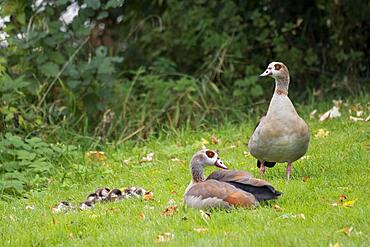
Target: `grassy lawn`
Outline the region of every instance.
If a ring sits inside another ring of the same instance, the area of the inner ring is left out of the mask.
[[[190,159],[194,152],[201,148],[202,143],[209,142],[206,147],[219,149],[221,157],[230,168],[246,170],[260,178],[254,157],[248,156],[246,143],[254,127],[252,122],[239,126],[227,125],[220,128],[201,132],[181,131],[177,133],[165,134],[140,145],[128,142],[118,147],[106,146],[107,160],[105,164],[88,162],[84,159],[83,153],[70,161],[72,169],[62,176],[55,176],[46,190],[32,193],[25,199],[13,200],[8,202],[0,201],[1,228],[0,243],[4,246],[39,246],[62,245],[70,246],[91,245],[118,246],[155,245],[158,234],[172,233],[170,241],[160,244],[178,246],[326,246],[337,243],[341,246],[370,246],[370,130],[369,123],[349,121],[348,116],[322,122],[315,120],[309,121],[312,137],[307,155],[293,165],[292,179],[287,182],[285,172],[286,165],[280,164],[272,169],[267,169],[265,179],[272,183],[278,190],[284,193],[279,200],[265,203],[254,209],[236,209],[231,212],[219,211],[210,213],[210,219],[204,218],[199,210],[185,209],[182,202],[183,193],[190,180],[188,165]],[[51,213],[51,207],[63,199],[75,203],[82,202],[87,194],[102,186],[111,187],[141,186],[154,192],[153,200],[132,199],[117,203],[98,204],[92,210],[63,213]],[[175,200],[179,210],[172,216],[162,216],[161,212],[168,207],[170,199]],[[151,151],[155,153],[153,162],[138,162]],[[331,205],[339,201],[341,193],[348,198],[343,202],[349,207]],[[326,137],[314,137],[319,129],[330,131]],[[213,134],[218,138],[219,144],[212,144],[210,140]],[[214,168],[210,168],[205,171],[207,175]],[[27,208],[32,205],[34,209]]]

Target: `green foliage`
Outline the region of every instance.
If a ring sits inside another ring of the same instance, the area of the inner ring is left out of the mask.
[[[74,147],[64,147],[56,145],[51,145],[46,143],[41,139],[37,137],[28,138],[24,140],[20,137],[7,132],[5,135],[0,135],[0,188],[1,194],[18,194],[30,189],[43,186],[48,182],[48,177],[51,176],[56,167],[55,166],[57,159],[60,159],[67,150],[73,151]]]
[[[26,0],[8,1],[2,4],[0,16],[11,15],[11,20],[4,29],[10,35],[8,48],[0,50],[0,91],[5,93],[0,104],[0,125],[14,132],[26,134],[31,131],[42,131],[41,126],[63,126],[81,133],[122,140],[139,130],[138,135],[145,138],[164,126],[171,128],[182,126],[198,127],[228,119],[239,121],[256,101],[267,101],[271,94],[273,84],[260,82],[256,76],[261,73],[269,62],[276,60],[283,61],[289,68],[292,80],[291,93],[297,102],[305,102],[312,91],[320,92],[319,100],[330,92],[330,97],[353,95],[369,89],[368,69],[370,65],[368,44],[369,34],[369,9],[366,2],[358,1],[354,4],[343,1],[323,2],[265,1],[209,1],[205,0],[179,1],[165,1],[83,0],[73,3],[69,0],[45,1],[38,7]],[[60,16],[77,2],[80,7],[77,15],[70,24],[63,22]],[[107,112],[113,112],[108,119]]]

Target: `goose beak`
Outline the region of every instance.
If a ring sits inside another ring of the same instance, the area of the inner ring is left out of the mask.
[[[259,75],[260,77],[264,77],[272,75],[272,71],[268,69],[266,71]]]
[[[217,159],[215,163],[215,166],[220,168],[223,169],[228,169],[227,166],[225,166],[221,159]]]

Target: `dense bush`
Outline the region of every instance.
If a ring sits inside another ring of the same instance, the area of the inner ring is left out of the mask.
[[[272,83],[258,80],[257,76],[270,61],[277,60],[287,63],[294,81],[291,92],[298,102],[305,102],[314,90],[316,97],[325,97],[330,90],[331,96],[355,94],[369,88],[369,72],[370,16],[368,3],[364,1],[254,1],[222,0],[162,1],[87,0],[73,1],[66,0],[44,1],[9,0],[1,5],[0,16],[11,16],[11,21],[2,29],[8,33],[7,47],[0,50],[1,127],[17,133],[41,132],[45,126],[54,125],[63,126],[104,138],[109,136],[122,141],[130,134],[138,134],[145,137],[160,126],[176,127],[186,125],[197,127],[209,122],[217,122],[225,119],[238,120],[255,101],[270,98]],[[78,5],[79,13],[70,24],[64,23],[60,17],[64,11]]]

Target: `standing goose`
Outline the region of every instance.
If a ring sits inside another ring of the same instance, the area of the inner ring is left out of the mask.
[[[253,178],[251,174],[243,171],[223,170],[213,172],[206,179],[203,174],[203,168],[207,166],[215,166],[223,169],[227,169],[215,151],[203,149],[194,155],[190,163],[190,171],[193,178],[185,192],[184,198],[184,202],[187,206],[195,208],[229,208],[233,206],[250,207],[258,205],[260,200],[267,200],[276,199],[281,193],[275,190],[272,185],[263,180]]]
[[[260,170],[262,176],[265,171],[265,166],[272,167],[277,163],[288,163],[286,171],[288,179],[290,178],[292,163],[302,157],[306,152],[308,148],[310,138],[310,134],[308,126],[302,118],[297,113],[293,105],[288,96],[289,78],[289,73],[287,68],[282,62],[271,62],[268,66],[265,72],[260,75],[261,77],[270,76],[275,79],[275,91],[271,100],[266,116],[262,117],[252,136],[249,141],[248,147],[251,155],[258,159],[257,164]]]

